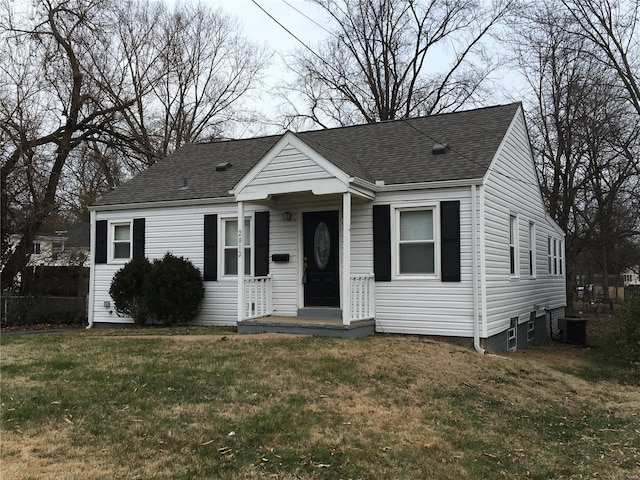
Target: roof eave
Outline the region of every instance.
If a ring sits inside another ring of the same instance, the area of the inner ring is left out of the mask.
[[[103,211],[129,210],[136,209],[160,208],[190,206],[220,204],[234,202],[233,197],[225,196],[226,197],[206,198],[199,198],[179,200],[172,200],[156,201],[133,203],[112,204],[104,205],[93,205],[89,207],[89,211],[94,211],[98,212]]]
[[[472,178],[468,179],[447,180],[428,182],[422,182],[402,184],[380,185],[381,184],[376,185],[377,192],[391,192],[400,191],[419,190],[444,188],[467,187],[473,185],[480,185],[484,182],[482,178]]]

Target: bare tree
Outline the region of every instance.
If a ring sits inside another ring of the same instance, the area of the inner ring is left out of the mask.
[[[298,78],[293,86],[299,93],[307,111],[296,110],[288,117],[292,121],[301,117],[322,126],[328,123],[348,124],[358,122],[372,122],[455,110],[478,99],[482,83],[493,68],[482,45],[491,30],[507,13],[511,5],[511,0],[495,3],[493,8],[485,10],[482,3],[459,0],[312,0],[330,16],[333,22],[330,36],[317,51],[297,50],[292,67]]]
[[[158,62],[154,64],[153,74],[159,78],[150,91],[141,90],[135,105],[125,111],[125,136],[137,139],[137,149],[145,155],[145,166],[154,163],[185,143],[222,137],[229,132],[232,124],[252,117],[250,112],[243,110],[242,99],[260,84],[262,72],[270,58],[265,49],[251,43],[243,36],[238,21],[218,10],[213,10],[202,5],[192,6],[187,4],[170,11],[163,8],[151,9],[147,3],[129,3],[122,11],[122,15],[135,15],[135,26],[123,22],[122,33],[126,45],[130,43],[128,63],[132,78],[137,79],[149,74],[148,57],[158,55]],[[155,40],[156,49],[152,54],[137,47],[138,42],[149,45],[151,39]]]
[[[2,186],[25,183],[27,187],[22,203],[28,219],[21,227],[21,239],[3,265],[2,288],[8,287],[16,275],[27,263],[35,237],[45,221],[56,209],[56,196],[63,170],[71,152],[82,142],[104,130],[116,113],[132,104],[131,98],[125,94],[123,83],[116,83],[111,93],[100,88],[107,81],[115,80],[103,69],[105,59],[111,54],[103,48],[105,39],[102,35],[108,3],[100,1],[61,1],[55,2],[48,0],[33,7],[31,21],[16,19],[10,5],[5,4],[3,26],[7,50],[19,54],[3,61],[3,83],[11,86],[11,93],[3,98],[3,115],[19,114],[3,118],[5,133],[11,140],[11,148],[2,160]],[[3,217],[9,213],[15,198],[3,200]]]
[[[616,73],[627,98],[640,116],[640,25],[640,3],[636,0],[560,0],[575,21],[571,32],[575,37],[587,39],[589,47],[581,50],[584,54],[591,55],[609,69]]]
[[[243,41],[233,21],[220,13],[203,7],[178,7],[169,13],[162,5],[143,1],[124,3],[103,0],[42,0],[22,13],[11,0],[4,0],[0,14],[3,48],[13,54],[0,57],[0,133],[2,140],[2,289],[6,288],[28,262],[34,239],[46,221],[66,208],[81,216],[85,214],[87,203],[132,174],[155,162],[185,142],[212,138],[222,134],[243,112],[237,105],[258,79],[266,58],[260,50]],[[6,240],[10,231],[19,232],[22,238],[12,252]]]
[[[638,235],[638,215],[633,208],[626,208],[634,202],[634,190],[638,177],[637,165],[639,124],[635,112],[612,85],[616,84],[616,72],[594,55],[585,53],[590,47],[590,39],[574,34],[576,19],[557,1],[532,3],[520,13],[521,22],[514,26],[511,43],[514,47],[518,65],[536,99],[529,107],[529,123],[543,195],[552,215],[567,234],[567,301],[571,309],[578,267],[586,262],[581,258],[586,255],[597,259],[606,284],[608,267],[617,245]]]

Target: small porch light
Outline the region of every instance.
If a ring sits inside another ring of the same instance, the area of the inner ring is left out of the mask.
[[[284,211],[282,215],[282,217],[283,221],[287,222],[291,221],[292,217],[292,214],[288,211]]]

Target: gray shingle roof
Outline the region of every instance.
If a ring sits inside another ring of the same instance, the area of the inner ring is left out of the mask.
[[[520,104],[514,103],[505,105],[411,119],[297,133],[298,137],[321,155],[348,174],[372,182],[382,179],[386,185],[437,181],[482,178],[486,172]],[[228,193],[278,141],[281,135],[258,138],[186,145],[97,201],[95,205],[106,205],[228,197]],[[451,149],[444,155],[432,155],[431,151],[434,143],[447,143]],[[225,171],[215,171],[215,165],[228,161],[233,165]],[[182,190],[183,178],[187,179],[188,188]]]

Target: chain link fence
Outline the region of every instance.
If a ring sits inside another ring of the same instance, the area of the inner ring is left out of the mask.
[[[0,324],[1,328],[24,327],[40,324],[58,325],[67,324],[87,324],[87,297],[25,296],[3,296],[1,303],[1,313]]]

